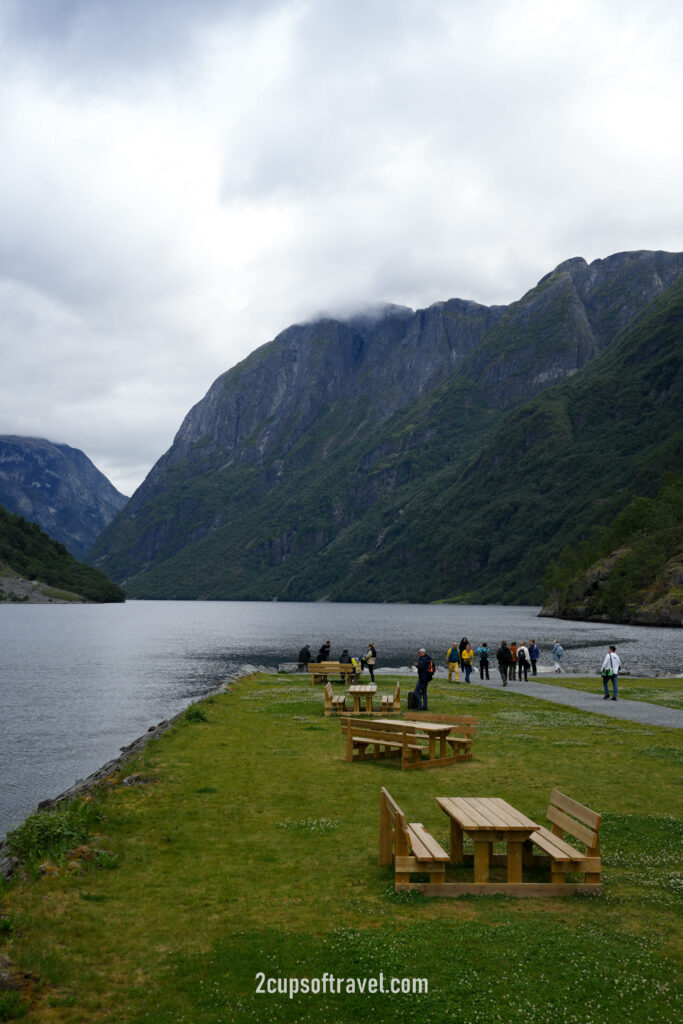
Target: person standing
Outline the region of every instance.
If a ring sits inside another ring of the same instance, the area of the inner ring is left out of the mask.
[[[298,657],[298,665],[299,671],[306,671],[308,665],[312,660],[310,648],[310,645],[306,644],[300,651]]]
[[[608,652],[602,664],[601,672],[604,691],[604,695],[603,699],[610,699],[609,694],[609,681],[612,680],[612,700],[616,702],[618,687],[618,676],[621,666],[621,662],[619,657],[616,653],[616,647],[610,644]]]
[[[414,663],[418,673],[418,682],[414,691],[418,710],[428,710],[427,688],[434,674],[434,666],[432,660],[424,648],[420,648],[418,654],[418,661]]]
[[[467,643],[465,648],[461,653],[461,661],[465,674],[465,681],[468,685],[470,682],[471,671],[473,664],[474,654],[469,643]]]
[[[535,640],[532,640],[529,645],[529,657],[533,676],[537,676],[537,662],[540,656],[540,650]]]
[[[331,645],[328,639],[320,648],[318,653],[317,660],[318,663],[325,662],[330,660],[330,651]]]
[[[500,674],[503,681],[502,686],[508,686],[508,672],[512,662],[511,654],[506,642],[502,640],[501,644],[496,653],[496,657],[498,664]]]
[[[528,681],[528,672],[530,661],[528,648],[523,644],[517,648],[517,660],[519,679],[522,682],[522,672],[524,675],[524,681]]]
[[[489,680],[489,660],[490,650],[486,642],[485,642],[477,648],[477,653],[479,657],[479,672],[481,681],[484,679]]]
[[[459,661],[460,657],[459,652],[459,648],[454,640],[446,655],[446,662],[448,669],[448,681],[451,682],[454,673],[455,678],[455,684],[459,683]]]
[[[509,678],[515,681],[517,672],[517,644],[514,642],[510,642],[509,649],[512,661],[511,662],[511,667],[509,673]]]
[[[361,667],[367,666],[370,675],[371,681],[374,685],[374,668],[377,658],[377,654],[374,643],[370,642],[368,646],[368,650],[361,663]]]
[[[554,670],[555,674],[561,673],[561,660],[564,654],[564,650],[557,637],[554,642],[553,650]]]

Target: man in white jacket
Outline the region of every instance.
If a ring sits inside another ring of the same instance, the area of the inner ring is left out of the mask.
[[[621,666],[620,658],[616,653],[616,647],[610,644],[608,652],[602,664],[601,671],[604,691],[604,695],[603,699],[610,699],[609,694],[609,681],[612,680],[612,689],[613,693],[611,699],[617,701],[618,676]]]

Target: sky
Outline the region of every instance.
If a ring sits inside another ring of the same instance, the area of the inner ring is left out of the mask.
[[[0,0],[0,433],[41,437],[82,449],[123,494],[131,494],[169,446],[185,415],[219,375],[292,323],[387,302],[419,309],[454,296],[490,305],[513,302],[562,261],[579,255],[589,261],[631,249],[683,250],[683,9],[678,0],[514,0],[142,0]]]

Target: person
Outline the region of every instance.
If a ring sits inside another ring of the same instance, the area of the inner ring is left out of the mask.
[[[496,653],[496,657],[498,664],[500,674],[503,681],[503,686],[507,686],[508,682],[508,674],[509,668],[512,663],[511,654],[506,642],[503,640]]]
[[[467,645],[468,641],[468,637],[462,637],[462,638],[458,646],[459,646],[459,654],[461,658],[462,653],[465,649]]]
[[[601,671],[604,693],[603,699],[610,699],[609,694],[609,681],[612,680],[612,700],[617,701],[618,681],[618,676],[621,666],[621,662],[614,645],[610,645],[608,652],[602,664]]]
[[[456,684],[459,683],[459,662],[460,658],[459,653],[459,648],[454,640],[446,655],[446,662],[448,669],[448,680],[450,683],[454,674]]]
[[[524,675],[524,681],[528,681],[528,671],[530,662],[529,651],[527,647],[523,644],[517,647],[517,654],[518,676],[520,681],[522,681],[522,672]]]
[[[529,657],[533,676],[537,676],[537,662],[540,656],[540,649],[533,638],[529,645]]]
[[[509,673],[509,678],[513,680],[517,679],[516,678],[517,666],[517,644],[514,642],[510,642],[509,649],[512,661],[511,666]]]
[[[489,680],[489,660],[490,650],[487,643],[485,642],[477,648],[477,653],[479,657],[479,669],[480,679],[484,679]]]
[[[368,646],[368,650],[361,663],[361,667],[367,667],[369,671],[372,685],[374,682],[374,668],[377,658],[377,654],[374,643],[370,642]]]
[[[563,648],[558,639],[556,638],[554,642],[553,650],[552,654],[554,662],[554,670],[555,674],[561,673],[561,659],[564,653]]]
[[[298,657],[298,667],[300,671],[305,671],[308,665],[312,660],[310,648],[310,645],[306,644],[300,651]]]
[[[340,664],[352,664],[352,659],[347,648],[344,648],[342,652],[339,656],[338,660]],[[342,673],[340,680],[342,683],[346,683],[346,678]]]
[[[318,653],[317,660],[318,663],[331,660],[329,658],[331,645],[328,639],[320,648]]]
[[[432,660],[423,646],[418,653],[418,661],[414,664],[417,669],[418,675],[418,681],[414,691],[418,710],[428,710],[427,688],[434,674],[434,666]]]
[[[465,675],[465,681],[468,685],[470,682],[470,676],[474,658],[474,654],[469,643],[467,643],[465,648],[461,654],[461,663],[464,669]]]

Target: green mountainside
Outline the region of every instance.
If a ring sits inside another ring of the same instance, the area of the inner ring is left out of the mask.
[[[7,576],[7,569],[27,580],[36,580],[65,592],[77,595],[88,601],[97,603],[122,602],[125,598],[124,591],[96,569],[76,561],[63,545],[43,533],[37,524],[31,523],[0,506],[0,565],[5,567],[0,576],[0,600],[4,599],[3,576]]]
[[[634,495],[655,495],[665,472],[681,469],[680,413],[683,287],[683,254],[625,253],[588,265],[582,260],[566,261],[515,304],[488,308],[454,299],[419,312],[392,308],[373,318],[295,325],[220,378],[185,419],[172,446],[92,549],[89,560],[123,583],[131,596],[153,598],[409,601],[540,602],[547,563],[598,525],[609,524]]]
[[[666,473],[663,485],[655,498],[639,497],[633,499],[617,517],[614,523],[577,546],[565,548],[560,557],[550,565],[546,578],[546,601],[541,615],[588,620],[678,626],[683,625],[683,477]]]

